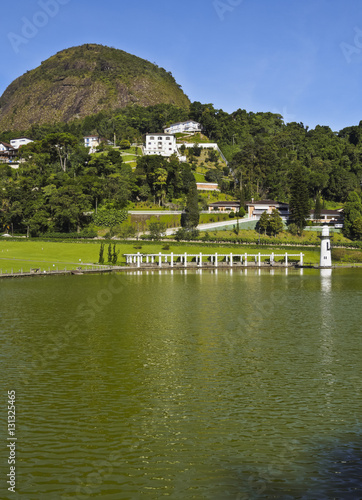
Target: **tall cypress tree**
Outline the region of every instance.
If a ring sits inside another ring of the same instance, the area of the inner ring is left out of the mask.
[[[305,226],[310,215],[310,206],[308,188],[304,173],[301,166],[297,166],[293,173],[291,189],[290,202],[290,210],[291,218],[292,222],[297,225],[299,234],[301,234]]]
[[[185,211],[181,218],[181,225],[187,229],[193,229],[197,227],[199,223],[199,217],[198,196],[196,183],[195,181],[190,183],[190,184],[187,196]]]
[[[314,210],[314,220],[319,220],[321,217],[321,209],[322,207],[321,202],[321,198],[319,192],[316,197],[315,205]]]

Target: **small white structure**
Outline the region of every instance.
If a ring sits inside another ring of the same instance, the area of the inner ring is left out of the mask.
[[[98,136],[85,136],[83,137],[84,141],[84,146],[88,148],[89,148],[89,153],[92,154],[96,152],[96,148],[101,144],[101,142],[107,141],[105,139]]]
[[[20,138],[18,138],[10,140],[10,144],[14,149],[18,149],[22,146],[27,144],[33,142],[31,139],[24,137]]]
[[[331,251],[331,245],[330,240],[329,227],[325,225],[322,229],[321,240],[320,263],[320,267],[324,267],[323,268],[332,266]]]
[[[176,138],[171,134],[154,133],[152,134],[146,134],[145,139],[144,155],[160,155],[165,157],[169,157],[176,153],[178,154],[176,143]]]
[[[186,132],[191,133],[201,132],[202,129],[201,124],[193,120],[187,120],[189,121],[175,123],[166,128],[164,128],[164,132],[168,134],[182,133]]]
[[[197,190],[204,191],[220,191],[218,184],[219,183],[203,182],[198,182],[200,183],[196,183],[197,189]]]

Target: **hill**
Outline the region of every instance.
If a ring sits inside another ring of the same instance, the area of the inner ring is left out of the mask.
[[[145,60],[120,50],[95,44],[86,44],[81,46],[69,48],[59,52],[45,61],[38,67],[26,73],[12,82],[0,98],[0,131],[12,129],[24,130],[35,124],[66,122],[105,110],[123,108],[129,105],[149,106],[161,103],[173,104],[182,108],[188,108],[190,102],[177,83],[171,73]]]

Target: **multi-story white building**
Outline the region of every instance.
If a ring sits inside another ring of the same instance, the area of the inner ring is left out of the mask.
[[[144,155],[160,155],[165,157],[169,157],[173,154],[178,153],[176,145],[176,138],[171,134],[154,133],[152,134],[145,134],[145,140]]]
[[[175,123],[166,128],[164,128],[164,132],[167,134],[183,133],[185,132],[192,133],[201,132],[202,129],[201,124],[193,120],[187,120],[189,121]]]
[[[10,142],[11,146],[15,149],[19,149],[20,147],[29,143],[33,142],[31,139],[24,137],[20,138],[18,138],[10,140]]]

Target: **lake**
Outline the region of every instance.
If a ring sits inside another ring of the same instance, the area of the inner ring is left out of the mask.
[[[152,271],[112,275],[42,277],[1,281],[0,346],[2,403],[1,414],[1,498],[19,498],[29,500],[80,498],[121,499],[305,499],[362,499],[362,356],[361,325],[362,271],[354,269],[336,270],[243,270],[221,271]],[[16,390],[16,494],[6,491],[7,457],[6,399],[9,390]]]

